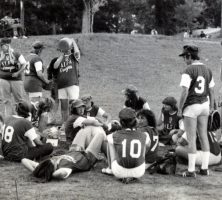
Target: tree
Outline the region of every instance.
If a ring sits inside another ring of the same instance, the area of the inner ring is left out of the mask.
[[[99,11],[100,7],[104,6],[107,2],[107,0],[83,0],[84,6],[82,21],[82,33],[91,33],[93,32],[93,28],[94,18],[95,13]]]

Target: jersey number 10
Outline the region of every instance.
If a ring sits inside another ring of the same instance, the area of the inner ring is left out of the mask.
[[[133,139],[130,143],[130,148],[129,148],[130,150],[129,155],[133,158],[139,158],[141,156],[142,148],[141,142],[139,140]],[[127,145],[127,141],[125,138],[122,142],[122,157],[125,158],[126,156]],[[137,150],[135,153],[135,146],[137,146]]]

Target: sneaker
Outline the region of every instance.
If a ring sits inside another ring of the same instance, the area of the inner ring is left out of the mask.
[[[102,169],[102,173],[108,175],[113,175],[112,170],[108,167],[109,168],[104,168]]]
[[[24,34],[22,37],[23,39],[27,39],[27,38]]]
[[[129,178],[124,178],[120,179],[121,182],[125,184],[133,183],[137,181],[137,178],[131,177],[127,177]]]
[[[209,170],[207,169],[199,169],[201,170],[197,173],[204,176],[209,176]]]
[[[191,177],[196,178],[196,172],[194,171],[192,172],[186,171],[182,173],[182,176],[185,177]]]
[[[13,36],[13,39],[18,39],[18,37],[17,36]]]

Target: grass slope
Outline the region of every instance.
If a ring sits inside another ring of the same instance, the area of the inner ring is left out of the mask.
[[[139,90],[140,95],[146,98],[154,111],[157,115],[162,105],[161,102],[164,97],[171,95],[175,97],[179,100],[180,91],[179,84],[181,71],[184,69],[185,65],[182,59],[178,57],[183,45],[191,42],[198,45],[201,50],[201,56],[206,64],[212,69],[216,84],[216,96],[219,96],[219,71],[221,52],[219,41],[212,41],[210,42],[198,40],[194,41],[184,41],[179,38],[159,36],[155,37],[140,35],[91,34],[93,35],[68,35],[77,39],[82,52],[80,67],[80,75],[81,73],[80,86],[81,94],[90,93],[93,97],[96,103],[102,107],[111,114],[113,118],[117,118],[119,110],[122,108],[124,100],[121,90],[128,84],[134,84]],[[105,163],[99,163],[92,171],[74,175],[65,181],[53,181],[49,183],[40,183],[34,178],[19,164],[0,161],[0,172],[1,176],[0,187],[0,199],[16,199],[16,192],[15,179],[17,182],[18,198],[21,199],[87,199],[168,199],[172,200],[177,199],[220,199],[222,179],[222,175],[217,172],[213,172],[209,178],[198,176],[197,180],[183,179],[180,177],[170,176],[150,175],[146,174],[138,183],[128,185],[124,185],[114,180],[114,178],[100,174],[101,168]],[[47,44],[42,56],[46,66],[52,58],[58,55],[56,48],[57,41],[64,36],[60,35],[58,36],[51,36],[31,37],[26,40],[13,40],[12,45],[17,50],[27,56],[30,50],[32,42],[36,40],[40,40]]]

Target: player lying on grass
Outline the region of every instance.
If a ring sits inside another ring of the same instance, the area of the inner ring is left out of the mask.
[[[27,118],[31,119],[30,106],[27,102],[23,101],[24,102],[21,102],[16,105],[16,109],[17,115],[15,115],[8,117],[5,121],[5,125],[2,140],[2,149],[3,155],[6,160],[19,162],[24,158],[34,159],[38,159],[47,155],[51,154],[53,150],[53,148],[51,144],[43,144],[40,140],[38,135],[37,135],[35,130],[30,121],[27,120]]]
[[[72,173],[79,172],[87,171],[91,169],[97,160],[99,152],[101,151],[102,144],[106,141],[106,137],[105,133],[99,132],[94,132],[88,129],[84,129],[78,132],[75,138],[69,151],[66,155],[54,156],[49,159],[43,161],[39,163],[28,159],[22,159],[22,164],[33,173],[34,176],[38,178],[43,178],[47,181],[49,181],[53,178],[64,179],[68,178]]]
[[[174,130],[179,129],[179,120],[182,118],[177,115],[178,111],[177,103],[176,99],[174,97],[168,96],[170,97],[167,97],[162,101],[163,107],[162,107],[160,115],[157,122],[158,128],[161,127],[163,128],[160,130],[159,131],[159,136],[160,142],[166,145],[170,145],[172,142],[172,134],[176,131]]]
[[[157,160],[157,154],[158,150],[159,140],[158,132],[156,128],[156,121],[154,113],[150,110],[141,110],[137,115],[137,122],[138,120],[137,126],[137,130],[142,131],[140,132],[145,132],[149,134],[150,142],[151,142],[149,148],[147,148],[145,158],[146,165],[146,169],[154,162]]]
[[[78,99],[74,101],[73,101],[71,105],[71,111],[70,109],[71,114],[65,124],[65,128],[66,140],[69,146],[73,141],[73,140],[76,136],[76,134],[80,131],[86,131],[84,130],[91,131],[101,133],[103,134],[104,132],[103,127],[102,129],[103,124],[99,122],[93,117],[87,117],[83,115],[84,113],[85,105],[82,100]]]
[[[136,117],[136,113],[133,109],[129,108],[125,108],[119,112],[120,122],[122,126],[122,130],[117,131],[107,136],[108,144],[108,151],[107,156],[109,168],[103,169],[102,168],[102,172],[108,174],[112,174],[119,179],[126,183],[133,179],[142,177],[145,172],[145,157],[146,149],[150,147],[150,143],[151,143],[149,135],[145,132],[139,131],[141,130],[136,130],[136,126],[137,122]]]

